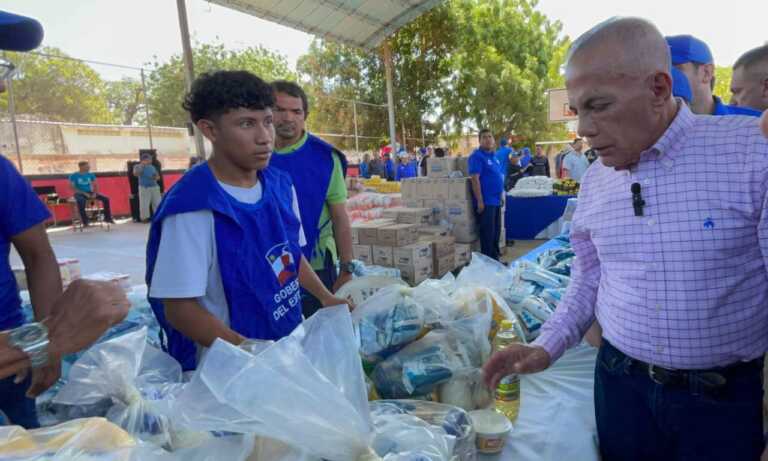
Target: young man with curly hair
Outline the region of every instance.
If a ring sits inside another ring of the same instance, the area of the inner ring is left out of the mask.
[[[181,364],[184,371],[195,369],[204,352],[218,337],[236,345],[247,339],[276,340],[290,333],[302,320],[300,286],[312,293],[326,306],[347,303],[332,295],[322,284],[302,254],[302,247],[306,245],[294,188],[288,175],[268,166],[272,154],[275,132],[272,121],[273,91],[262,79],[246,71],[221,71],[199,76],[183,104],[193,121],[214,147],[209,160],[194,167],[167,193],[152,221],[147,252],[147,280],[151,305],[164,333],[164,346]]]

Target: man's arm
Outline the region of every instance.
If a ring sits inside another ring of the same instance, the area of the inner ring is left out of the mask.
[[[36,320],[41,321],[50,315],[55,301],[62,293],[61,277],[56,259],[45,232],[44,224],[40,223],[12,237],[11,242],[17,250],[24,264],[29,287],[30,296]]]
[[[230,328],[200,305],[196,298],[183,298],[181,299],[164,299],[165,314],[168,321],[173,327],[196,343],[209,348],[216,339],[220,338],[234,345],[238,345],[247,339]]]
[[[92,197],[93,196],[94,197],[98,195],[99,195],[99,189],[97,179],[94,175],[92,182],[91,180]]]
[[[300,265],[298,278],[300,286],[318,299],[324,307],[347,304],[351,308],[355,308],[349,301],[336,297],[325,287],[312,268],[310,264],[302,254]]]
[[[336,246],[340,263],[345,264],[351,262],[353,253],[352,248],[352,234],[350,221],[346,209],[346,202],[329,204],[329,210],[331,218]],[[334,286],[334,292],[350,280],[352,274],[343,270],[339,274],[338,278]]]
[[[485,207],[484,202],[482,195],[481,187],[479,178],[479,174],[475,174],[470,176],[473,194],[477,202],[478,211],[483,212]]]

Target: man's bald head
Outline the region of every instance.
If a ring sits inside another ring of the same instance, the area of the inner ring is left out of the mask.
[[[670,73],[670,55],[669,48],[663,36],[653,24],[645,19],[629,17],[614,17],[597,25],[579,37],[572,45],[566,58],[566,72],[578,63],[587,62],[591,71],[604,72],[618,76],[644,77],[655,72],[663,72]]]
[[[576,40],[569,51],[566,64],[566,85],[571,108],[579,117],[579,135],[587,138],[590,145],[597,150],[604,165],[620,169],[628,168],[639,161],[642,152],[658,140],[674,118],[677,108],[672,96],[672,80],[670,74],[670,53],[666,42],[656,27],[646,20],[635,18],[613,18],[596,26]]]

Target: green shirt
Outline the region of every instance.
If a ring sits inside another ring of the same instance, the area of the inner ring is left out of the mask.
[[[329,222],[331,218],[329,209],[329,205],[339,204],[344,203],[347,199],[347,191],[340,160],[338,154],[334,150],[333,157],[333,169],[326,196],[325,201],[317,226],[322,229],[318,238],[316,256],[311,262],[313,269],[322,269],[324,266],[324,259],[326,251],[330,252],[334,261],[338,261],[338,255],[332,223]],[[309,135],[305,132],[301,139],[292,145],[281,149],[275,149],[274,154],[283,155],[291,154],[303,146]],[[298,197],[299,204],[301,204],[302,197]],[[306,226],[311,223],[303,223]]]

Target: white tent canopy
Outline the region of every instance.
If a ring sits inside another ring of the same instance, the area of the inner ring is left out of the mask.
[[[443,0],[209,0],[210,2],[312,34],[318,37],[370,50],[381,44],[384,39],[422,14],[441,3]]]

